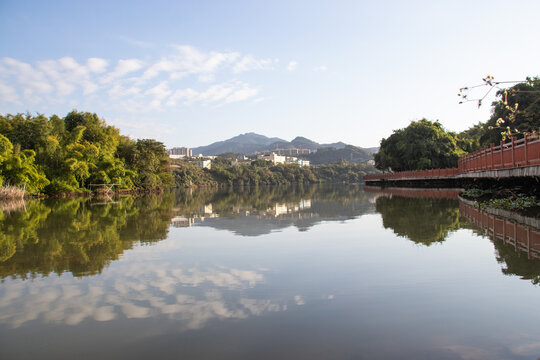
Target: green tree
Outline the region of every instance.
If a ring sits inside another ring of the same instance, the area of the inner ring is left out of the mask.
[[[138,176],[135,180],[135,184],[140,187],[148,189],[151,188],[161,188],[173,185],[173,178],[169,168],[169,159],[164,146],[162,143],[151,139],[142,139],[137,141],[133,149],[132,161],[131,166]]]
[[[540,132],[540,77],[529,77],[524,81],[495,81],[494,76],[485,76],[482,84],[474,86],[461,88],[458,95],[462,99],[459,103],[476,102],[480,108],[485,98],[495,89],[497,100],[492,103],[492,114],[487,122],[479,124],[459,134],[463,139],[473,145],[473,149],[499,142],[514,136],[520,139],[525,134],[532,134]],[[487,89],[477,98],[471,98],[471,92],[476,92]],[[515,84],[509,88],[504,88],[503,85]]]
[[[21,152],[17,147],[14,152],[12,143],[4,136],[0,134],[0,179],[10,184],[15,185],[23,186],[31,193],[36,193],[42,190],[49,182],[42,171],[35,165],[35,152],[31,150],[24,150]]]
[[[451,132],[447,132],[438,121],[433,122],[426,119],[412,122],[409,126],[403,129],[395,130],[393,134],[387,139],[382,139],[379,151],[375,156],[376,167],[381,170],[387,170],[398,171],[456,167],[458,158],[466,153],[458,147],[458,142],[457,135]]]
[[[505,138],[510,136],[523,137],[523,133],[537,133],[540,129],[540,78],[534,78],[527,82],[519,83],[508,89],[501,89],[496,93],[501,100],[493,102],[492,114],[485,127],[485,132],[480,140],[483,145],[488,145],[492,143],[498,143]]]

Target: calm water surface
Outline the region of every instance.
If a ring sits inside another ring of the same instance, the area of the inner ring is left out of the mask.
[[[246,188],[240,190],[179,192],[136,198],[34,201],[23,204],[5,204],[0,216],[0,359],[445,359],[536,359],[540,357],[540,229],[500,220],[459,201],[455,191],[381,190],[350,186],[322,187]]]

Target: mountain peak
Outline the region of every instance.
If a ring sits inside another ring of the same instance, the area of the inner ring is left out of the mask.
[[[344,149],[346,144],[341,142],[330,144],[321,144],[299,135],[290,142],[276,137],[271,138],[254,132],[247,132],[233,137],[229,139],[216,142],[206,146],[197,147],[192,149],[194,154],[201,153],[205,155],[217,155],[229,152],[251,154],[255,152],[274,151],[278,149],[298,148],[312,150],[316,150],[322,147],[332,147],[336,149]]]

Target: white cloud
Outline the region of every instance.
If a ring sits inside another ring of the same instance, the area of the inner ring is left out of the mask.
[[[258,59],[250,55],[246,55],[248,56],[244,56],[234,65],[233,70],[234,73],[238,73],[247,71],[258,70],[267,70],[272,68],[273,63],[273,59]]]
[[[164,57],[156,63],[150,66],[143,74],[139,81],[147,81],[158,76],[161,72],[169,73],[172,79],[177,79],[194,74],[201,76],[203,80],[208,78],[209,74],[214,74],[220,67],[226,64],[230,64],[236,60],[240,55],[235,52],[216,52],[214,51],[205,53],[192,46],[174,46],[177,53],[171,56]]]
[[[323,72],[328,70],[328,67],[325,65],[320,65],[322,66],[319,66],[314,70],[317,71]]]
[[[53,87],[42,72],[36,70],[29,64],[10,58],[4,58],[1,60],[2,66],[2,74],[0,74],[2,77],[11,78],[12,82],[9,83],[15,84],[22,89],[24,94],[31,97],[35,93],[50,93],[54,91]]]
[[[0,59],[0,103],[23,104],[34,107],[40,104],[62,104],[74,107],[99,101],[105,108],[135,112],[155,111],[164,104],[168,106],[187,105],[199,102],[204,104],[217,103],[221,105],[251,99],[258,94],[258,90],[242,81],[229,79],[201,89],[197,85],[214,82],[217,78],[250,71],[271,69],[279,59],[261,58],[232,51],[202,51],[192,46],[174,46],[174,53],[163,57],[154,62],[137,59],[122,59],[112,63],[102,58],[92,57],[79,62],[71,57],[40,61],[33,64],[27,63],[11,58]]]
[[[213,102],[217,102],[230,103],[245,100],[254,96],[258,93],[257,89],[252,88],[246,83],[236,81],[234,82],[218,84],[210,86],[207,90],[201,92],[191,89],[191,88],[178,90],[167,100],[166,105],[171,106],[176,106],[180,100],[184,102],[182,103],[188,105],[196,102],[204,102],[208,103]]]
[[[114,70],[106,75],[102,78],[102,82],[107,83],[111,82],[111,81],[122,77],[128,74],[139,70],[143,68],[144,64],[141,60],[135,59],[127,59],[123,60],[119,60]]]
[[[3,83],[4,82],[0,82],[0,97],[4,102],[16,104],[21,104],[19,97],[15,89],[15,88],[12,87]]]
[[[297,62],[293,60],[292,62],[291,60],[287,66],[287,70],[290,71],[294,71],[297,66]]]
[[[161,100],[165,98],[171,94],[173,92],[169,89],[167,81],[163,81],[154,87],[147,90],[144,94],[146,95],[150,95],[154,97],[154,99]]]
[[[90,72],[97,73],[101,73],[105,72],[107,67],[108,67],[108,61],[105,60],[100,58],[89,58],[86,63],[86,65]]]
[[[108,90],[108,94],[111,96],[116,97],[122,97],[127,96],[136,95],[141,93],[141,89],[137,87],[134,86],[127,88],[122,87],[120,84],[115,84],[112,88]]]
[[[224,100],[228,103],[242,101],[257,95],[258,92],[257,89],[250,88],[247,84],[243,84],[241,88],[237,90],[232,94]]]

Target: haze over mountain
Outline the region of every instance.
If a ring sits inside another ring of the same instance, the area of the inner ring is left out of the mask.
[[[217,155],[229,152],[251,154],[258,152],[273,151],[277,149],[299,148],[313,150],[317,150],[321,148],[328,148],[343,149],[348,145],[342,142],[327,144],[320,144],[312,140],[299,136],[295,138],[290,142],[276,137],[271,138],[251,132],[242,134],[226,140],[213,143],[209,145],[197,147],[192,149],[194,154],[213,155]]]

